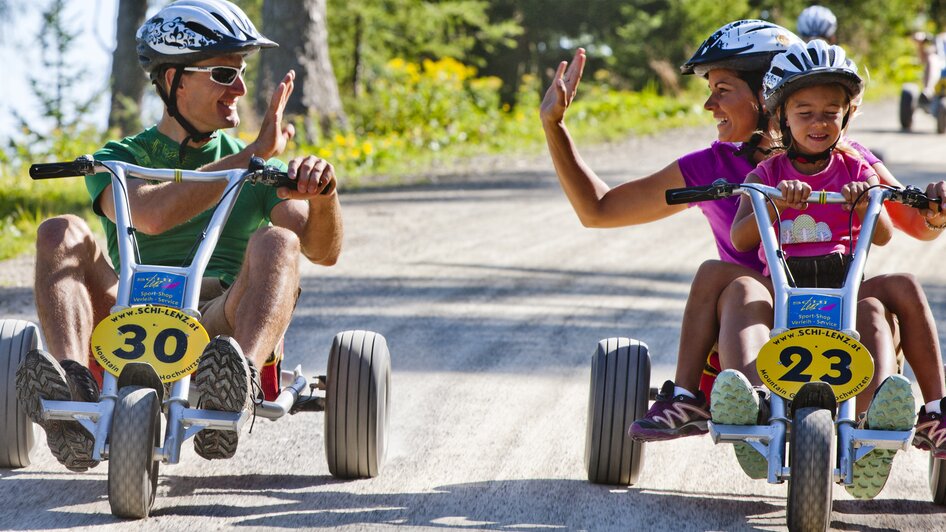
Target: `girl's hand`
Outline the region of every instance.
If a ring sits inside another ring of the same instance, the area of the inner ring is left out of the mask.
[[[576,96],[577,90],[583,71],[586,59],[584,48],[578,48],[570,65],[566,60],[559,64],[551,83],[540,105],[540,116],[544,124],[553,124],[562,122],[566,110]]]
[[[800,180],[785,180],[778,183],[778,188],[781,192],[783,197],[782,201],[776,201],[777,207],[781,210],[787,207],[796,210],[803,210],[807,208],[807,200],[812,190],[810,185]]]
[[[842,188],[841,193],[848,202],[843,208],[849,212],[853,206],[859,217],[863,219],[869,202],[866,194],[857,205],[852,205],[863,192],[870,188],[871,184],[865,181],[856,181],[845,184]]]

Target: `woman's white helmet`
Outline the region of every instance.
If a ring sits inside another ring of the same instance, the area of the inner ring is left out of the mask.
[[[794,43],[803,42],[790,31],[776,24],[762,20],[748,19],[729,23],[721,27],[707,39],[681,68],[683,74],[696,74],[704,77],[709,70],[723,68],[741,71],[765,70],[774,55],[785,51]]]
[[[767,109],[772,113],[782,105],[789,95],[803,88],[818,84],[838,83],[847,89],[852,101],[859,96],[863,88],[863,81],[859,75],[856,64],[848,58],[841,46],[831,45],[824,41],[817,39],[808,43],[793,44],[786,52],[776,55],[772,60],[769,70],[763,78],[763,94]]]
[[[797,21],[797,33],[804,39],[812,39],[814,38],[827,39],[834,37],[837,29],[837,18],[829,8],[818,5],[813,5],[803,10],[800,14]]]
[[[242,10],[228,0],[179,0],[166,6],[143,24],[136,34],[139,62],[144,70],[153,76],[158,74],[162,66],[176,64],[192,64],[211,57],[234,53],[246,54],[261,48],[277,47],[277,43],[261,35]]]

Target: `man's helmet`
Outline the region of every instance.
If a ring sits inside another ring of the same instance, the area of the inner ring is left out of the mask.
[[[835,35],[837,28],[837,18],[829,8],[817,5],[813,5],[803,10],[800,14],[797,21],[797,31],[800,36],[806,40],[815,38],[822,39],[831,39]]]
[[[216,56],[234,53],[246,54],[261,48],[277,47],[277,43],[261,35],[240,8],[226,0],[179,0],[166,6],[142,25],[136,35],[138,57],[142,68],[154,78],[160,74],[161,67],[167,65],[188,65]]]
[[[770,68],[763,79],[763,94],[767,108],[773,112],[786,100],[789,95],[803,88],[819,84],[838,83],[845,87],[852,99],[859,96],[863,88],[863,83],[855,63],[847,57],[843,49],[836,45],[830,45],[819,38],[806,44],[793,44],[786,52],[779,54],[772,60]]]
[[[682,74],[695,74],[705,76],[708,71],[717,68],[724,68],[740,71],[766,71],[773,56],[786,50],[794,43],[802,42],[795,34],[782,27],[767,21],[749,19],[732,22],[721,27],[708,38],[681,68]]]

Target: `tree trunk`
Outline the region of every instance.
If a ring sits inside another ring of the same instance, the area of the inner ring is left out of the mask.
[[[262,33],[280,44],[278,48],[265,50],[261,53],[257,87],[256,102],[257,110],[262,114],[268,107],[274,88],[290,69],[296,70],[295,89],[286,107],[285,114],[288,118],[301,117],[304,121],[307,140],[315,139],[315,119],[323,135],[335,126],[347,127],[347,119],[341,101],[329,54],[326,9],[326,0],[264,0],[262,11]]]
[[[141,129],[140,109],[143,96],[148,80],[138,62],[135,37],[137,30],[144,22],[148,5],[147,0],[120,0],[117,21],[117,42],[113,56],[111,82],[111,100],[108,124],[110,128],[118,128],[122,134],[130,134]]]

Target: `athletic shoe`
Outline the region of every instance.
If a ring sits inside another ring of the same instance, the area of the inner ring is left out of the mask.
[[[74,401],[97,402],[99,393],[98,387],[89,369],[74,361],[65,361],[61,364],[48,353],[42,350],[30,350],[16,372],[17,397],[25,412],[32,421],[42,427],[46,433],[47,445],[58,461],[72,471],[83,472],[98,465],[99,461],[92,459],[95,438],[77,421],[43,420],[40,399],[63,401]]]
[[[878,430],[909,430],[916,422],[915,405],[910,381],[901,375],[892,375],[883,381],[876,391],[867,412],[862,421],[863,428]],[[845,487],[851,496],[861,499],[872,499],[881,492],[888,478],[896,450],[890,449],[875,449],[853,464],[853,484]]]
[[[711,395],[711,414],[714,423],[724,425],[755,425],[766,422],[768,417],[768,407],[767,398],[764,391],[755,389],[742,373],[731,369],[720,372],[715,381]],[[733,445],[737,459],[744,472],[751,478],[756,479],[766,478],[768,474],[768,460],[749,444],[740,442]]]
[[[940,459],[946,459],[946,420],[942,413],[927,412],[925,405],[920,408],[913,445],[923,450],[928,450],[932,452],[934,457]],[[946,406],[946,398],[940,400],[941,408]]]
[[[202,353],[195,376],[195,381],[200,399],[198,408],[212,410],[231,412],[240,412],[251,406],[252,378],[248,363],[236,341],[228,336],[218,336],[210,341]],[[238,444],[239,435],[238,431],[204,429],[195,434],[194,446],[196,453],[207,460],[229,458],[235,454]]]
[[[636,441],[644,442],[669,440],[687,436],[707,434],[707,422],[710,417],[704,393],[700,390],[695,398],[684,395],[674,395],[674,383],[668,380],[664,383],[659,392],[654,403],[643,418],[635,421],[629,428],[628,435]]]

